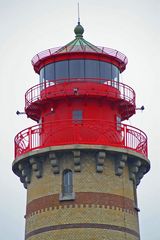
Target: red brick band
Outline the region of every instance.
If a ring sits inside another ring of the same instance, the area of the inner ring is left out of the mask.
[[[138,238],[139,240],[139,234],[135,231],[131,229],[114,225],[105,224],[87,223],[77,223],[73,224],[69,224],[57,225],[45,227],[37,229],[27,234],[26,233],[25,240],[26,240],[30,237],[31,237],[38,234],[44,233],[49,231],[53,231],[66,229],[85,228],[91,228],[100,229],[116,231],[127,233],[132,235]]]
[[[59,207],[63,208],[64,206],[68,206],[68,207],[72,205],[72,207],[83,205],[83,206],[87,205],[88,207],[92,207],[93,204],[98,206],[100,207],[105,206],[103,207],[118,208],[124,210],[122,211],[127,211],[131,213],[135,213],[134,204],[133,200],[130,199],[119,195],[110,194],[108,193],[88,192],[79,192],[75,194],[77,195],[75,200],[63,201],[59,201],[59,194],[56,194],[50,195],[36,199],[32,201],[27,205],[26,216],[27,217],[31,214],[36,213],[45,209],[53,208],[59,208]]]

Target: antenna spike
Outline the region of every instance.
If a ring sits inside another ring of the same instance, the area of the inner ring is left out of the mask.
[[[80,24],[80,14],[79,5],[79,1],[78,3],[78,24]]]

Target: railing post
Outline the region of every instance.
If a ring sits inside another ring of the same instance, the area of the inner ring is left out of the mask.
[[[32,89],[30,89],[30,101],[32,104]]]
[[[29,145],[28,143],[29,147],[29,150],[32,149],[32,131],[30,127],[28,133],[28,137]]]
[[[15,148],[14,151],[15,149],[14,153],[15,159],[17,156],[17,147],[16,138],[14,141],[14,146]]]
[[[123,98],[125,101],[125,88],[123,84]]]
[[[127,143],[128,139],[127,136],[127,132],[126,125],[124,125],[124,145],[126,148],[128,144]]]

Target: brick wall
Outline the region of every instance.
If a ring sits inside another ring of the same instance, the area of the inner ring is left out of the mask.
[[[29,240],[71,239],[78,240],[84,239],[91,240],[96,239],[119,240],[123,239],[134,240],[139,240],[139,235],[138,218],[137,213],[134,208],[134,199],[133,182],[129,179],[128,172],[128,168],[127,164],[122,175],[123,176],[116,176],[113,156],[108,156],[105,160],[102,173],[96,173],[96,160],[94,152],[84,152],[81,157],[81,172],[74,172],[73,179],[73,189],[75,193],[75,200],[65,201],[59,201],[59,194],[61,193],[62,175],[63,170],[67,168],[74,170],[74,164],[72,154],[69,152],[64,152],[59,156],[60,170],[60,174],[53,174],[53,170],[50,165],[49,160],[45,160],[43,164],[43,177],[39,179],[32,173],[31,183],[28,185],[27,196],[26,227],[26,239]]]

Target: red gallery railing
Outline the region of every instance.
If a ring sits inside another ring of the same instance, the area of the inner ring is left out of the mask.
[[[128,60],[126,56],[122,53],[114,49],[98,46],[98,47],[100,51],[99,53],[106,54],[112,57],[114,57],[118,59],[124,63],[126,65],[128,62]],[[62,48],[60,47],[56,47],[58,48],[53,48],[45,50],[35,55],[32,60],[32,64],[33,66],[39,61],[50,56],[52,56],[56,55],[58,50]],[[68,52],[70,52],[70,48],[67,48],[66,46],[65,50],[66,54]],[[84,52],[86,52],[85,48],[84,47]]]
[[[124,124],[120,124],[110,123],[106,121],[98,120],[83,120],[79,121],[67,120],[61,121],[56,121],[48,123],[36,125],[26,129],[17,134],[15,138],[15,158],[16,158],[28,152],[39,149],[52,146],[56,146],[74,144],[87,144],[102,145],[118,147],[123,148],[130,149],[143,155],[147,158],[147,137],[145,133],[136,128]]]
[[[83,78],[78,79],[73,78],[71,79],[60,79],[52,81],[46,81],[42,83],[36,85],[31,88],[26,92],[25,97],[25,108],[28,108],[32,103],[53,97],[56,97],[64,95],[72,95],[74,94],[73,89],[73,85],[67,86],[69,85],[65,84],[61,85],[61,89],[60,90],[60,83],[74,83],[79,87],[78,92],[79,95],[84,94],[96,95],[103,96],[107,96],[124,100],[135,106],[135,93],[133,89],[127,85],[124,84],[116,81],[104,79],[99,79],[95,78],[89,79],[90,78],[81,79]],[[55,86],[53,85],[58,85],[59,87],[55,88],[52,88],[52,91],[49,91],[48,87]],[[97,85],[94,89],[94,83],[99,83],[99,89]],[[85,83],[85,85],[78,85],[80,83]],[[109,86],[108,88],[106,87]]]

